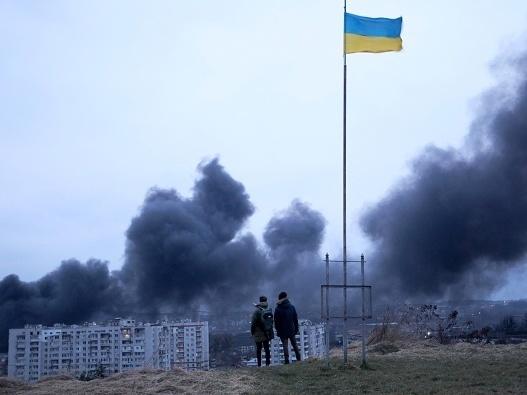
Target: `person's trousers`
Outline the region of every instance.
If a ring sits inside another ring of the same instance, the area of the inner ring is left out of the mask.
[[[292,346],[295,353],[296,359],[297,361],[301,361],[301,358],[295,335],[294,335],[290,337],[281,338],[284,354],[284,362],[285,364],[289,364],[289,341],[291,342],[291,346]]]
[[[256,342],[257,360],[258,367],[262,366],[261,365],[262,357],[261,359],[262,347],[263,347],[265,351],[266,365],[267,366],[271,365],[270,364],[270,345],[269,341],[265,340],[267,341]]]

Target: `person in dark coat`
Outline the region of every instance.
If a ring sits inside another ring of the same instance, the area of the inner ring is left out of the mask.
[[[299,349],[296,340],[296,336],[299,332],[298,316],[295,308],[288,299],[286,292],[281,292],[278,297],[277,305],[275,309],[274,318],[276,331],[278,336],[282,342],[284,353],[284,363],[289,365],[289,341],[291,342],[297,361],[301,360]]]
[[[252,316],[251,325],[251,333],[256,343],[257,359],[258,368],[261,366],[261,362],[262,347],[265,350],[266,366],[270,366],[270,341],[274,336],[272,325],[273,325],[273,320],[272,309],[269,308],[266,295],[259,298],[259,303],[254,305],[256,308]]]

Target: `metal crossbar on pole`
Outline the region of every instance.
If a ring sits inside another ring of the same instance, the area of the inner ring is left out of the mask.
[[[361,366],[365,366],[367,357],[366,348],[366,319],[372,318],[372,285],[365,285],[365,259],[363,253],[360,260],[330,260],[327,253],[325,257],[326,277],[325,284],[321,284],[321,319],[325,319],[326,323],[326,334],[325,338],[326,344],[326,359],[329,364],[329,329],[330,319],[342,319],[345,324],[348,319],[361,319],[362,355],[362,361]],[[344,299],[344,315],[331,315],[329,304],[329,292],[331,288],[336,289],[342,289],[345,296],[348,289],[361,289],[361,314],[357,316],[348,315],[347,302],[347,298]],[[329,274],[330,263],[343,263],[346,262],[361,263],[361,281],[360,285],[336,284],[330,284],[330,272]],[[343,324],[343,335],[342,333],[344,362],[347,363],[347,326]],[[369,294],[369,314],[366,313],[366,290]]]
[[[321,298],[323,298],[321,304],[321,319],[328,321],[328,319],[341,319],[345,318],[341,315],[333,315],[329,313],[328,298],[329,290],[333,288],[334,289],[341,289],[345,288],[350,289],[361,289],[364,296],[364,319],[368,319],[372,318],[372,285],[336,285],[332,284],[326,285],[322,284],[321,287]],[[363,317],[362,310],[360,315],[350,315],[348,314],[347,318],[352,319],[362,319]],[[368,305],[368,309],[366,309],[366,299],[369,301]],[[323,299],[327,300],[325,305]],[[368,297],[366,298],[366,292],[368,293]]]

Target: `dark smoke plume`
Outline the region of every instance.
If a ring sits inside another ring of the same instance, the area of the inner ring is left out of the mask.
[[[0,283],[0,352],[6,352],[8,329],[22,327],[27,323],[53,324],[58,322],[71,324],[81,322],[92,317],[113,315],[121,299],[121,292],[116,280],[109,273],[106,262],[95,260],[89,260],[85,265],[76,260],[72,259],[62,263],[58,269],[48,274],[36,282],[23,282],[15,275],[6,276]]]
[[[403,298],[415,299],[419,297],[438,298],[467,297],[489,292],[502,284],[503,276],[508,270],[522,261],[527,251],[527,93],[526,70],[527,62],[525,58],[513,63],[520,76],[513,81],[515,92],[510,94],[510,80],[484,97],[481,114],[474,124],[465,151],[429,147],[414,161],[411,176],[398,185],[388,196],[362,218],[362,228],[375,242],[376,251],[369,261],[375,264],[373,281],[378,291],[390,296],[398,294]]]
[[[127,232],[126,263],[123,268],[123,280],[137,290],[136,294],[143,305],[156,307],[168,302],[179,301],[185,303],[184,308],[195,302],[210,302],[216,298],[227,300],[256,292],[259,283],[267,269],[267,262],[264,255],[259,249],[253,236],[249,234],[242,235],[238,234],[254,209],[242,184],[230,177],[219,164],[217,159],[201,167],[203,177],[195,184],[194,195],[189,199],[180,198],[176,191],[153,189],[149,194],[138,217],[134,218]]]
[[[325,225],[325,218],[319,213],[300,201],[294,201],[288,209],[271,219],[264,232],[264,240],[270,250],[270,259],[273,263],[270,276],[274,279],[272,284],[275,289],[288,290],[289,295],[294,295],[303,302],[306,307],[314,304],[319,296],[318,292],[323,276],[323,267],[319,253],[320,246],[323,240]]]
[[[244,224],[255,210],[242,184],[233,179],[215,159],[199,167],[201,174],[190,198],[181,197],[175,190],[154,189],[150,190],[138,215],[132,221],[126,233],[125,263],[121,271],[109,273],[106,263],[94,260],[82,264],[74,260],[66,261],[55,271],[35,282],[27,283],[20,281],[16,275],[7,276],[0,283],[0,352],[6,351],[8,328],[21,327],[26,324],[80,323],[84,321],[119,316],[146,315],[155,319],[160,311],[171,311],[186,314],[202,304],[212,307],[221,307],[221,311],[250,309],[257,296],[265,290],[272,299],[284,288],[299,302],[306,302],[319,289],[320,279],[317,274],[320,259],[317,254],[324,232],[324,220],[321,215],[302,203],[295,201],[290,208],[271,219],[264,235],[266,246],[260,246],[252,235],[243,231]]]

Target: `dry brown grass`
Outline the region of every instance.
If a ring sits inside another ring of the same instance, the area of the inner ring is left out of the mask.
[[[239,370],[223,371],[197,372],[188,373],[178,369],[170,372],[150,370],[146,370],[131,373],[116,374],[104,379],[93,380],[88,382],[79,381],[71,377],[63,376],[45,379],[34,385],[27,385],[6,380],[0,383],[0,394],[72,394],[88,394],[92,395],[101,394],[171,394],[175,393],[180,394],[213,393],[232,394],[249,393],[255,386],[255,378],[248,373]]]
[[[143,371],[127,374],[120,374],[104,379],[82,382],[66,377],[53,378],[33,385],[28,385],[7,380],[0,380],[0,394],[172,394],[188,393],[211,394],[236,394],[257,393],[266,394],[309,393],[317,394],[380,393],[403,394],[489,394],[498,393],[527,394],[527,344],[517,345],[474,345],[470,344],[440,345],[431,341],[414,343],[406,340],[393,343],[380,343],[370,348],[369,359],[369,369],[360,369],[360,344],[354,344],[350,349],[351,364],[344,367],[338,358],[333,358],[329,365],[324,361],[308,361],[287,366],[256,369],[232,369],[219,371],[187,373],[183,371]],[[379,347],[379,352],[373,352],[373,347]],[[340,351],[334,350],[333,354],[337,357]],[[383,354],[382,350],[392,351]]]

